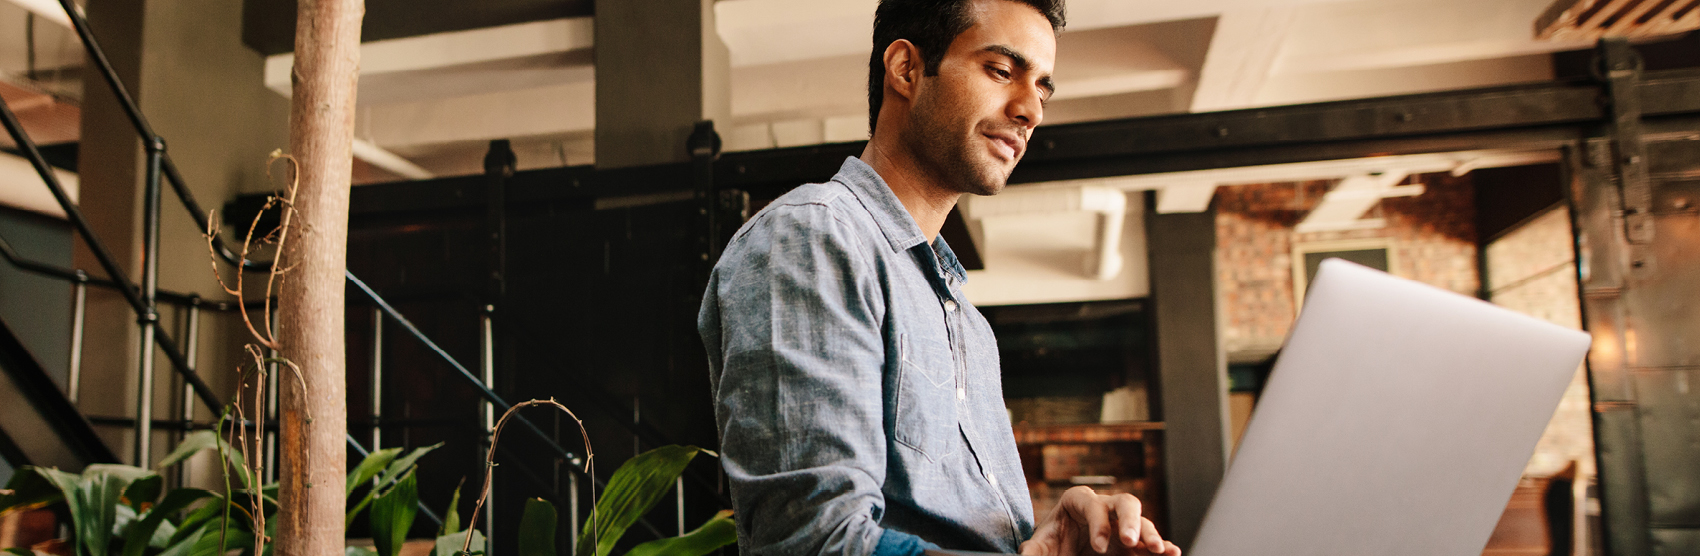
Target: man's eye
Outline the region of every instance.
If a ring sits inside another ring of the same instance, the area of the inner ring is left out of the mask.
[[[994,66],[987,66],[987,70],[1002,79],[1009,79],[1011,76],[1010,72],[1004,69]]]

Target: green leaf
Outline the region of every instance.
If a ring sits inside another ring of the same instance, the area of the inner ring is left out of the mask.
[[[167,534],[160,538],[162,524],[169,526],[168,518],[198,501],[213,496],[211,492],[205,490],[188,488],[180,488],[172,491],[166,495],[163,501],[156,505],[126,533],[122,556],[142,556],[148,547],[163,548],[169,544],[172,534]],[[177,532],[174,527],[171,532]]]
[[[442,526],[439,531],[438,536],[443,536],[459,532],[460,530],[460,519],[458,511],[458,507],[460,500],[461,488],[464,484],[464,476],[462,482],[454,491],[443,521]]]
[[[242,487],[246,488],[251,482],[249,470],[243,461],[243,455],[228,443],[213,430],[202,430],[191,433],[169,454],[157,464],[156,469],[163,470],[170,466],[178,464],[199,452],[210,449],[219,449],[228,463],[228,468],[234,470]]]
[[[607,556],[627,529],[652,508],[674,485],[675,481],[694,457],[703,450],[694,446],[667,445],[635,456],[626,462],[616,471],[596,504],[590,520],[586,524],[575,551],[578,556]]]
[[[391,462],[377,481],[376,485],[366,493],[362,500],[345,513],[345,527],[351,526],[356,518],[373,500],[379,493],[399,477],[412,470],[418,459],[427,453],[442,446],[442,442],[434,445],[416,449],[406,456]]]
[[[121,503],[115,507],[115,516],[110,532],[113,539],[124,539],[129,526],[138,521],[138,514],[136,510],[128,505]]]
[[[346,494],[352,494],[356,488],[369,482],[392,462],[400,452],[400,447],[379,450],[371,453],[347,476]]]
[[[701,556],[737,542],[736,529],[731,510],[723,510],[695,530],[678,537],[653,540],[639,545],[627,552],[625,556]]]
[[[158,501],[160,495],[163,488],[163,478],[156,474],[151,474],[138,478],[127,487],[123,496],[130,506],[139,512]]]
[[[396,487],[378,496],[373,502],[370,516],[373,539],[379,556],[397,556],[416,515],[418,498],[415,473],[410,472],[403,477]]]
[[[0,513],[17,508],[57,502],[63,499],[64,494],[59,485],[53,481],[39,468],[32,466],[20,466],[5,487],[12,494],[0,494]]]
[[[486,552],[486,543],[482,533],[474,529],[468,529],[456,533],[440,536],[436,539],[433,556],[457,556],[461,554],[461,550],[467,535],[472,535],[472,540],[466,554],[481,555]]]
[[[216,494],[211,495],[215,502],[206,504],[189,513],[178,525],[178,531],[167,541],[167,545],[176,545],[186,540],[192,545],[193,541],[189,537],[198,536],[208,524],[221,517],[227,503],[223,497]]]
[[[99,464],[88,466],[80,477],[53,469],[34,468],[35,472],[56,485],[62,493],[73,522],[72,526],[79,553],[85,556],[106,556],[109,552],[114,528],[118,521],[118,510],[126,490],[135,480],[154,475],[151,471],[127,466]]]
[[[369,548],[357,546],[349,546],[345,548],[345,556],[377,556],[377,552]]]
[[[518,549],[519,556],[556,556],[555,542],[557,522],[557,513],[555,507],[549,502],[539,498],[528,499],[523,512],[519,530]]]
[[[222,535],[217,522],[211,523],[187,552],[187,556],[221,556],[234,549],[240,549],[250,553],[254,540],[252,534],[240,528],[233,519],[227,528],[223,528]]]
[[[395,459],[385,470],[379,478],[379,488],[383,487],[410,471],[421,457],[444,445],[440,442],[433,445],[415,449],[406,456]]]

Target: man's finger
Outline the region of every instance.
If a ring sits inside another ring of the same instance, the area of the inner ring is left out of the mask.
[[[1135,546],[1140,539],[1143,526],[1146,522],[1142,521],[1142,506],[1139,500],[1130,494],[1123,493],[1110,497],[1110,504],[1117,516],[1115,526],[1118,532],[1117,536],[1122,545],[1130,548]]]
[[[1111,534],[1108,505],[1103,501],[1104,497],[1098,495],[1088,487],[1075,487],[1065,492],[1062,503],[1072,505],[1076,514],[1083,518],[1085,528],[1083,533],[1093,551],[1097,553],[1104,553],[1109,550]]]
[[[1152,522],[1148,519],[1141,517],[1140,519],[1142,523],[1141,532],[1141,539],[1144,547],[1153,552],[1166,551],[1168,546],[1173,546],[1172,544],[1168,544],[1163,540]]]
[[[1165,550],[1162,554],[1165,556],[1181,556],[1181,549],[1173,543],[1168,541],[1164,541]]]

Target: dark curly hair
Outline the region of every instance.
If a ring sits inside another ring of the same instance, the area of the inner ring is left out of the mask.
[[[955,38],[974,24],[970,10],[971,0],[881,0],[876,10],[873,37],[873,48],[870,56],[868,84],[869,106],[869,131],[871,136],[877,124],[878,115],[883,103],[884,52],[893,42],[905,38],[918,47],[922,55],[924,75],[936,76],[945,53]],[[1065,11],[1064,0],[1009,0],[1030,6],[1046,17],[1054,31],[1059,31],[1065,26]]]

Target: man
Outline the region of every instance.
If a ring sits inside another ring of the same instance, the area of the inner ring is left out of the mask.
[[[1041,554],[1110,553],[1180,555],[1140,514],[1140,502],[1130,495],[1102,496],[1083,486],[1066,492],[1054,513],[1036,527],[1003,396],[996,344],[990,326],[960,293],[965,272],[938,232],[960,194],[994,195],[1004,187],[1050,97],[1057,31],[1063,24],[1061,0],[883,0],[877,11],[869,79],[871,140],[860,158],[848,158],[831,182],[800,186],[755,215],[732,240],[710,279],[698,324],[708,352],[724,468],[730,481],[741,549],[748,554],[914,555],[929,547]]]

